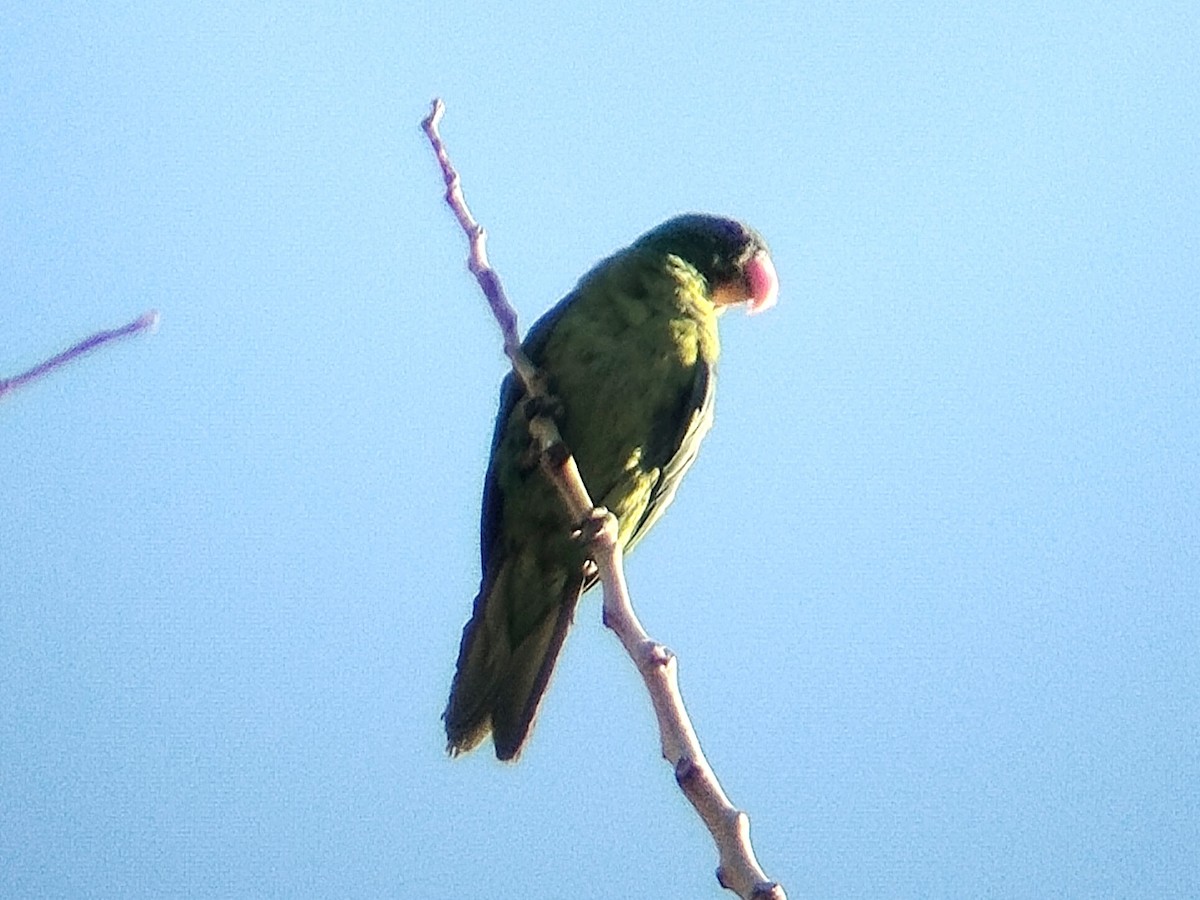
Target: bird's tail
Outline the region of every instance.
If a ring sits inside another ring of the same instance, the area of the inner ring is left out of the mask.
[[[474,749],[491,731],[497,757],[503,760],[515,759],[525,743],[573,617],[582,586],[582,576],[546,579],[544,574],[536,580],[535,595],[530,597],[531,585],[515,573],[512,557],[503,561],[492,576],[486,578],[475,601],[472,617],[464,628],[457,667],[444,717],[449,751],[453,756]]]

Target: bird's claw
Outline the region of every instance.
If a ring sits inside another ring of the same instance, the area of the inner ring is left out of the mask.
[[[610,527],[615,527],[616,518],[604,507],[594,507],[575,528],[572,533],[572,537],[587,545],[591,544]]]

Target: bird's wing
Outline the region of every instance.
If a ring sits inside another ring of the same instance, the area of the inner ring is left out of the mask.
[[[625,547],[626,552],[630,551],[658,520],[673,500],[681,480],[696,458],[701,440],[711,427],[713,420],[716,380],[715,368],[711,363],[698,359],[691,391],[682,395],[677,409],[674,414],[663,417],[661,426],[647,443],[647,459],[659,468],[659,476],[650,493],[646,508],[630,535]]]
[[[502,382],[487,471],[485,476],[481,512],[481,571],[488,572],[489,559],[498,538],[503,515],[503,497],[498,485],[496,469],[499,457],[498,449],[506,429],[508,420],[518,402],[524,395],[524,389],[514,372],[510,371]],[[540,318],[531,328],[521,346],[528,357],[537,366],[542,350],[572,295],[568,295]]]

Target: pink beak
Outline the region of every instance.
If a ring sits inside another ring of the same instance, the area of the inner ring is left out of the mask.
[[[745,267],[745,276],[749,292],[747,304],[747,313],[752,316],[762,312],[777,304],[779,285],[777,273],[770,257],[765,251],[759,251]]]

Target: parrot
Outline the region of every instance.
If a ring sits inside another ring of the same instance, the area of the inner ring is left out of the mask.
[[[630,552],[668,508],[712,423],[719,348],[717,318],[726,308],[743,304],[751,315],[775,305],[780,285],[767,244],[757,231],[732,218],[696,213],[673,217],[594,266],[572,291],[532,326],[521,348],[546,379],[555,402],[552,414],[593,502],[615,514],[621,550]],[[483,491],[481,519],[481,586],[463,633],[449,700],[443,716],[450,755],[471,751],[491,733],[497,758],[515,761],[525,744],[581,597],[597,580],[596,570],[558,492],[540,466],[528,423],[538,410],[528,410],[521,384],[511,372],[503,381]]]

